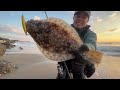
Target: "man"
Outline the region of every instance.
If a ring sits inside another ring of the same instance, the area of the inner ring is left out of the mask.
[[[70,72],[73,74],[73,79],[85,79],[86,77],[88,78],[92,76],[94,74],[95,70],[95,66],[94,64],[90,62],[86,62],[83,57],[78,53],[81,52],[92,50],[95,51],[96,49],[96,45],[97,37],[95,33],[89,29],[91,27],[88,25],[87,24],[91,15],[91,12],[89,11],[75,11],[73,19],[73,24],[70,25],[75,28],[75,29],[78,33],[80,37],[84,44],[80,46],[82,47],[79,48],[79,51],[77,51],[73,52],[73,56],[74,54],[76,58],[74,59],[68,60],[64,62],[66,63],[62,62],[58,62],[58,64],[62,69],[63,67],[62,73],[61,75],[58,71],[58,74],[57,79],[66,79],[70,78],[68,76],[69,73],[68,72],[69,71]],[[68,67],[68,71],[67,70],[66,71],[66,66]],[[58,69],[59,71],[59,66]]]

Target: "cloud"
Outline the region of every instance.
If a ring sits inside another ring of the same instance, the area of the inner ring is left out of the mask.
[[[113,14],[108,17],[114,17],[118,14],[114,13]]]
[[[111,28],[113,29],[109,29],[103,30],[105,31],[98,34],[103,35],[114,34],[120,32],[120,29],[118,28]],[[113,32],[114,32],[114,33],[113,34]]]
[[[66,11],[69,13],[74,14],[75,11]]]
[[[113,32],[119,30],[116,28],[114,28],[107,31]]]
[[[17,12],[13,11],[9,11],[9,15],[13,17],[16,16]]]
[[[97,21],[98,23],[103,21],[104,20],[99,17],[97,17]]]
[[[9,33],[20,34],[24,34],[23,30],[22,29],[18,27],[18,28],[14,26],[12,26],[8,24],[4,25],[0,24],[0,33]]]
[[[117,13],[120,11],[115,11],[110,15],[108,16],[111,18],[117,16]]]
[[[99,37],[101,35],[102,36],[109,37],[110,36],[114,36],[118,34],[119,36],[120,32],[120,28],[114,28],[106,30],[103,32],[99,33]]]
[[[40,17],[36,16],[35,15],[34,20],[40,20]]]
[[[118,13],[120,11],[115,11],[113,12]]]
[[[92,24],[94,24],[94,21],[92,20],[89,22]]]
[[[95,16],[91,16],[91,19],[95,19],[96,17]]]
[[[31,35],[28,35],[26,36],[23,30],[24,29],[22,29],[18,27],[12,26],[8,24],[6,25],[1,25],[0,23],[0,37],[7,38],[15,40],[29,41],[33,41],[33,39],[29,36]]]

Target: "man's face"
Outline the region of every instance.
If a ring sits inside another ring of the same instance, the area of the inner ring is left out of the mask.
[[[87,24],[89,20],[89,19],[86,13],[84,12],[83,12],[76,14],[73,18],[73,24],[75,28],[84,28]]]

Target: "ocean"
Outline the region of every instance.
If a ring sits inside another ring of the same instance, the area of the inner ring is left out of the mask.
[[[32,54],[41,54],[41,53],[38,48],[36,44],[33,42],[28,42],[30,41],[26,42],[19,41],[17,42],[13,45],[17,46],[11,49],[7,49],[6,54],[15,54],[19,53]],[[120,43],[98,43],[97,46],[97,50],[102,52],[103,54],[111,56],[120,56]],[[21,46],[23,49],[20,49]]]
[[[97,50],[102,52],[106,55],[113,56],[120,56],[120,43],[101,43],[97,45]]]

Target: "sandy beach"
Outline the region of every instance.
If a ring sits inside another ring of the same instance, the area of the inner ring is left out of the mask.
[[[102,62],[97,68],[96,66],[96,71],[95,74],[89,79],[120,79],[120,67],[119,69],[120,65],[120,57],[112,56],[108,56],[104,55],[102,61]]]
[[[12,55],[6,55],[2,57],[0,57],[0,60],[6,60],[11,62],[15,64],[19,67],[18,69],[8,74],[7,74],[0,76],[0,79],[54,79],[56,76],[57,69],[56,68],[56,62],[48,60],[41,55],[39,54],[14,54],[16,55],[10,54]]]
[[[7,54],[9,55],[5,55],[2,57],[0,57],[0,60],[6,60],[11,62],[15,64],[19,67],[18,69],[8,74],[7,74],[0,76],[0,79],[55,79],[57,74],[57,67],[56,69],[57,62],[46,59],[45,57],[39,54],[9,54],[11,55]],[[97,68],[96,66],[96,71],[94,75],[90,78],[88,79],[120,79],[120,68],[119,70],[120,64],[120,57],[106,56],[104,54],[102,61],[102,62]]]

